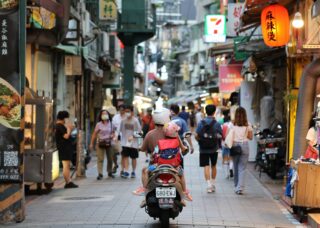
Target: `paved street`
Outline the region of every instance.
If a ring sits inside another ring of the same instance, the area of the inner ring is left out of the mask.
[[[77,181],[80,186],[78,189],[63,189],[63,185],[56,186],[52,193],[37,198],[27,204],[26,213],[26,220],[15,227],[126,227],[158,227],[159,223],[148,217],[144,210],[139,208],[142,197],[133,196],[130,192],[140,185],[140,178],[125,180],[118,177],[114,180],[105,178],[101,181],[96,181],[96,167],[94,164],[87,172],[88,177]],[[186,158],[186,171],[187,183],[192,193],[194,200],[192,203],[187,202],[187,206],[176,220],[171,220],[172,227],[302,227],[267,191],[255,178],[252,174],[248,172],[248,189],[245,195],[241,196],[234,194],[232,185],[232,181],[224,178],[222,172],[221,160],[219,161],[217,185],[217,192],[213,194],[206,193],[206,184],[203,180],[203,175],[202,171],[198,166],[198,152]],[[139,160],[139,164],[138,171],[144,165],[145,155],[141,152]]]

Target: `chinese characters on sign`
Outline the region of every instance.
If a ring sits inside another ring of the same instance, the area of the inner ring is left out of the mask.
[[[276,41],[276,37],[274,31],[276,28],[275,29],[275,24],[274,24],[275,19],[273,15],[272,11],[268,11],[266,17],[266,22],[267,20],[266,27],[268,39],[270,41]]]
[[[99,3],[99,19],[102,20],[109,20],[113,21],[117,19],[117,7],[115,1],[116,0],[100,0]]]
[[[0,21],[1,25],[1,55],[3,56],[7,56],[8,54],[8,26],[7,19],[2,19],[4,20]]]
[[[219,68],[219,91],[222,93],[229,93],[234,91],[240,86],[243,79],[241,75],[241,73],[242,65],[234,64],[232,65],[220,65]]]
[[[229,3],[228,6],[228,17],[227,28],[227,32],[228,36],[237,36],[237,30],[239,29],[240,25],[240,18],[242,10],[244,6],[244,3]]]
[[[19,64],[20,60],[19,43],[19,9],[15,6],[9,10],[0,7],[0,67],[1,71],[0,80],[0,92],[1,108],[6,110],[6,112],[0,112],[0,183],[15,183],[22,182],[22,164],[23,162],[21,148],[22,137],[21,124],[22,103],[21,98],[21,77],[22,77]]]
[[[261,28],[263,37],[265,44],[271,47],[283,46],[287,44],[290,38],[290,21],[288,11],[284,6],[277,4],[272,4],[263,9],[263,10],[261,14]]]

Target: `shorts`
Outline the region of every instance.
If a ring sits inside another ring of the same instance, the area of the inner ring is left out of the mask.
[[[211,162],[211,166],[216,166],[218,158],[218,153],[216,152],[212,153],[200,153],[200,167],[201,167],[209,166],[210,164],[210,160]]]
[[[230,149],[226,147],[222,147],[222,155],[223,157],[230,156]]]
[[[134,148],[124,147],[122,149],[122,156],[126,157],[130,157],[131,159],[135,159],[139,157],[139,154],[138,149]]]

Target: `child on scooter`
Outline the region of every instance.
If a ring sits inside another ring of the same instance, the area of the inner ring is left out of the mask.
[[[171,165],[176,168],[178,172],[181,179],[182,187],[185,194],[187,200],[192,201],[192,197],[189,192],[186,188],[186,184],[183,167],[183,160],[182,151],[185,151],[187,148],[183,144],[178,134],[180,127],[173,122],[169,122],[169,123],[165,125],[163,129],[165,137],[164,139],[160,139],[154,151],[149,167],[145,169],[145,174],[151,172],[156,169],[158,165],[167,164]],[[132,194],[140,195],[145,192],[145,186],[139,188]]]

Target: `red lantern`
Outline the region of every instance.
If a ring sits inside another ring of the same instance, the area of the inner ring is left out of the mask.
[[[263,9],[261,16],[261,25],[262,33],[265,44],[271,47],[283,46],[287,44],[289,41],[290,36],[289,31],[290,27],[290,23],[288,11],[284,6],[278,4],[274,4],[267,7]]]

